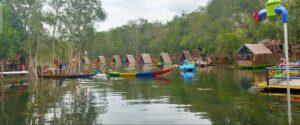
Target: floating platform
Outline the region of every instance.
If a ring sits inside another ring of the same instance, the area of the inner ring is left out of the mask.
[[[283,80],[273,79],[269,81],[269,84],[267,84],[267,82],[260,83],[256,85],[259,88],[261,88],[269,90],[282,90],[286,91],[287,87],[288,87],[286,81],[287,80]],[[289,88],[293,91],[300,91],[300,80],[298,79],[292,79],[294,80],[290,80],[290,86]]]

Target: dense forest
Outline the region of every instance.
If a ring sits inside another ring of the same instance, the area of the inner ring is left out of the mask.
[[[145,19],[140,19],[128,22],[128,24],[107,31],[97,32],[94,26],[95,22],[100,22],[105,20],[107,13],[102,8],[101,0],[13,0],[2,1],[1,12],[3,17],[0,38],[0,56],[2,61],[7,60],[12,60],[15,56],[17,52],[25,53],[30,60],[33,68],[42,63],[51,63],[56,59],[63,60],[66,64],[73,57],[78,57],[84,50],[88,51],[90,57],[95,57],[102,55],[109,57],[115,54],[123,55],[147,52],[151,54],[157,54],[161,52],[177,53],[184,49],[198,49],[200,54],[233,55],[239,46],[245,43],[257,43],[262,40],[267,39],[278,39],[282,41],[283,37],[282,24],[278,17],[268,19],[268,21],[260,22],[253,21],[252,15],[255,10],[259,10],[265,8],[266,0],[211,0],[206,7],[200,7],[196,10],[190,13],[183,12],[181,15],[176,16],[170,21],[166,23],[156,22],[150,22]],[[300,0],[295,0],[288,2],[282,2],[288,9],[290,14],[288,26],[289,38],[289,43],[300,43],[300,17]]]
[[[154,54],[157,54],[161,52],[178,53],[183,49],[196,49],[201,51],[198,54],[233,55],[240,46],[245,43],[257,43],[265,39],[278,39],[283,41],[283,37],[282,24],[280,19],[270,19],[264,22],[256,22],[252,19],[252,15],[255,10],[259,10],[265,8],[266,0],[211,0],[206,7],[200,7],[192,13],[183,13],[179,16],[175,16],[172,21],[165,24],[158,22],[151,23],[144,19],[129,22],[128,24],[105,32],[98,32],[94,41],[91,47],[95,48],[92,54],[101,54],[105,55],[120,54],[124,54],[128,53],[133,54],[146,52]],[[290,13],[289,32],[289,42],[292,43],[300,42],[299,36],[300,12],[299,10],[300,0],[295,0],[291,3],[287,2],[282,3],[289,8],[288,9]]]

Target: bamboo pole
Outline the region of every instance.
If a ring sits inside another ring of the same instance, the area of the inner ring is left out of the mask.
[[[289,66],[288,45],[288,38],[287,27],[287,23],[285,23],[283,24],[284,30],[284,44],[285,50],[286,66],[286,74],[287,82],[286,80],[287,84],[287,91],[288,107],[288,122],[290,125],[292,121],[291,114],[291,104],[290,89],[290,84],[289,80],[290,82],[289,70],[290,66]]]

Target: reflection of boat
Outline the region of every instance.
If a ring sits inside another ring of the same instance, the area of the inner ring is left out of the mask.
[[[95,75],[95,73],[90,73],[86,74],[59,74],[55,75],[51,74],[39,74],[38,76],[43,78],[47,78],[60,79],[69,79],[84,78],[89,78]]]
[[[194,72],[188,72],[180,71],[181,76],[183,77],[185,81],[191,81],[196,78],[196,73]]]
[[[161,77],[154,77],[154,80],[161,81],[166,83],[170,83],[173,82],[169,79]]]
[[[114,72],[110,72],[106,73],[109,75],[107,76],[114,77],[154,77],[160,75],[165,74],[171,71],[172,69],[173,68],[168,68],[166,69],[157,71],[151,72],[153,71],[146,72],[130,73]]]
[[[287,107],[287,94],[285,93],[270,92],[264,91],[266,92],[262,92],[258,93],[259,95],[266,96],[268,97],[269,109],[270,112],[275,112],[273,111],[280,112],[285,112]],[[294,92],[292,95],[291,93],[291,102],[295,103],[299,103],[300,101],[300,97],[299,93],[295,94]],[[300,113],[300,111],[299,107],[295,106],[293,107],[292,108],[292,112],[296,113]]]
[[[267,91],[261,91],[257,94],[263,96],[268,96],[283,97],[287,97],[287,93],[285,91],[284,93],[280,92],[269,91],[265,90]],[[300,93],[291,93],[291,97],[294,98],[300,98]]]

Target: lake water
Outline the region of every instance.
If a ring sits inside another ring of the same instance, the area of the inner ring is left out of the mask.
[[[231,124],[243,124],[256,125],[261,124],[268,125],[287,124],[287,108],[286,96],[274,95],[263,93],[251,86],[256,83],[264,80],[265,73],[264,70],[260,71],[236,70],[238,69],[219,67],[211,67],[209,68],[198,68],[194,77],[190,79],[183,77],[177,68],[169,74],[152,79],[120,78],[106,78],[90,79],[68,80],[50,80],[48,79],[30,80],[23,78],[17,80],[7,79],[1,83],[0,122],[1,125],[12,124]],[[294,124],[300,123],[300,97],[294,96],[292,104],[292,118]]]

